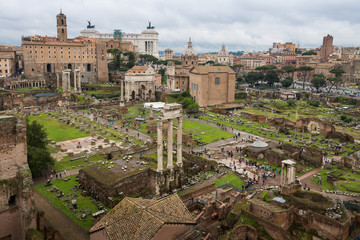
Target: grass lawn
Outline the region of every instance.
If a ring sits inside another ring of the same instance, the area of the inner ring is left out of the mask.
[[[199,140],[205,143],[210,143],[218,141],[222,139],[222,138],[226,139],[231,137],[234,135],[233,134],[226,132],[215,127],[204,124],[189,120],[184,120],[183,123],[183,131],[188,134],[191,133],[194,139],[201,139]]]
[[[39,123],[43,125],[47,133],[49,139],[54,140],[52,141],[58,142],[84,137],[91,135],[84,132],[81,132],[80,130],[70,126],[51,117],[44,114],[39,114],[41,115],[36,115],[28,116],[27,119],[31,122],[35,120]]]
[[[70,160],[76,157],[71,157],[65,156],[62,160],[58,161],[55,161],[55,163],[53,167],[54,170],[58,172],[63,172],[64,170],[68,170],[81,168],[89,165],[89,162],[93,161],[106,160],[103,155],[96,154],[89,157],[89,161],[87,162],[83,161],[86,159],[85,156],[82,158],[72,161]]]
[[[71,219],[75,223],[85,230],[87,231],[93,226],[92,218],[91,214],[95,212],[99,211],[96,206],[92,201],[92,198],[87,196],[82,196],[80,190],[76,190],[73,188],[75,184],[79,184],[75,181],[76,175],[71,176],[69,181],[66,182],[62,180],[53,180],[52,182],[53,186],[55,186],[64,193],[64,198],[63,196],[60,200],[57,196],[57,193],[48,191],[54,187],[51,186],[46,188],[44,183],[39,184],[35,185],[35,189],[41,194],[49,200],[53,205],[59,209]],[[76,197],[78,208],[77,210],[71,211],[68,207],[71,203],[71,201],[62,201],[61,199],[67,199],[71,194],[76,194]],[[81,215],[84,213],[88,214],[85,220],[81,220]]]
[[[243,181],[239,178],[233,173],[231,173],[219,179],[215,180],[215,183],[216,187],[222,186],[228,183],[228,182],[239,189],[242,189]]]

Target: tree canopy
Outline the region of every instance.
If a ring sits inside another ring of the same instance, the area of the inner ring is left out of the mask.
[[[243,78],[245,78],[245,82],[251,85],[257,84],[256,83],[264,78],[262,73],[260,72],[250,72]]]
[[[282,81],[281,82],[282,86],[285,88],[289,88],[293,83],[293,79],[290,77],[285,77],[287,78]]]
[[[326,82],[325,78],[323,74],[314,74],[314,76],[312,80],[311,81],[312,86],[316,88],[317,92],[319,92],[319,89],[322,87],[326,87]]]
[[[280,81],[280,80],[277,73],[273,70],[268,70],[270,71],[267,71],[265,75],[265,79],[264,79],[267,83],[269,86],[273,86],[274,84],[275,83]]]
[[[38,177],[42,175],[42,172],[48,169],[55,163],[49,152],[47,148],[48,143],[47,139],[47,135],[42,125],[35,121],[31,123],[27,122],[27,142],[28,154],[27,152],[29,166],[34,177]]]
[[[318,54],[314,51],[309,51],[302,53],[302,55],[316,55]]]
[[[344,72],[346,71],[341,68],[332,68],[334,69],[330,70],[330,74],[331,73],[335,75],[335,77],[339,78],[343,75],[342,74],[346,73]]]
[[[122,63],[124,60],[124,58],[122,58],[122,50],[115,48],[111,48],[113,49],[108,49],[107,52],[108,53],[112,54],[113,58],[113,60],[111,64],[109,64],[110,69],[115,70],[120,70],[122,65]]]
[[[296,69],[296,70],[300,72],[301,72],[301,73],[303,77],[303,89],[305,89],[305,81],[309,78],[310,74],[310,72],[314,70],[315,69],[309,66],[302,66]]]

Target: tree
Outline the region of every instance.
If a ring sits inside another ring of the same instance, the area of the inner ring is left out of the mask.
[[[269,86],[273,86],[274,84],[275,83],[280,81],[280,80],[277,73],[273,70],[270,70],[266,72],[265,79],[264,79],[267,83]]]
[[[290,87],[293,83],[293,79],[291,77],[287,77],[285,80],[281,81],[282,86],[285,88],[286,88]]]
[[[47,135],[42,125],[37,122],[38,121],[34,121],[30,124],[27,120],[26,126],[27,124],[27,140],[28,154],[27,152],[29,166],[32,173],[33,177],[40,177],[43,171],[48,169],[54,164],[54,160],[51,156],[47,148],[48,143],[47,139]]]
[[[213,65],[215,62],[212,60],[210,60],[206,62],[206,64]]]
[[[328,78],[328,80],[331,84],[329,91],[330,91],[333,86],[336,85],[334,86],[338,87],[338,84],[342,82],[342,75],[346,72],[341,68],[334,68],[330,70],[330,74],[331,73],[335,75],[335,78]]]
[[[263,79],[263,76],[261,72],[249,72],[245,77],[245,82],[251,85],[255,85],[257,82]]]
[[[128,63],[126,65],[127,68],[131,69],[135,64],[135,56],[134,52],[128,51],[130,52],[123,53],[125,54],[123,55],[128,57]]]
[[[116,70],[120,70],[121,68],[122,63],[124,60],[125,59],[121,57],[122,55],[122,50],[115,48],[111,48],[113,49],[108,49],[107,52],[108,53],[112,54],[113,58],[112,64],[110,66],[111,69]]]
[[[264,76],[267,71],[276,69],[278,67],[271,65],[263,65],[265,66],[260,66],[255,68],[255,70],[260,71]]]
[[[317,92],[319,92],[319,89],[322,87],[326,87],[326,82],[325,78],[323,74],[314,74],[314,76],[312,80],[311,81],[312,86],[316,88]]]
[[[240,76],[236,78],[236,82],[239,84],[242,84],[244,80],[244,78]]]
[[[342,82],[342,79],[340,78],[334,77],[331,77],[327,78],[327,80],[330,84],[330,86],[328,90],[328,92],[330,92],[333,86],[337,86],[339,85],[337,84]]]
[[[151,55],[147,54],[142,54],[139,56],[142,62],[144,62],[143,66],[144,65],[146,64],[144,63],[150,62],[155,63],[159,60],[157,58]]]
[[[298,68],[297,67],[297,71],[301,72],[303,79],[303,89],[305,89],[305,81],[309,78],[310,72],[314,70],[315,69],[309,66],[302,66]]]
[[[241,68],[245,66],[241,64],[236,64],[238,65],[234,65],[230,67],[236,72],[236,75],[239,75]]]
[[[293,80],[294,78],[294,74],[297,69],[296,68],[296,67],[288,65],[289,66],[286,66],[282,67],[282,71],[283,70],[288,74],[290,75],[290,73]]]
[[[305,52],[301,55],[316,55],[318,54],[314,51],[308,51],[306,52]]]

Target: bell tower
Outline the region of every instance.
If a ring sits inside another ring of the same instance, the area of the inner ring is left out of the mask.
[[[59,41],[67,41],[67,30],[66,15],[63,14],[61,9],[60,12],[56,17],[57,23],[57,37]]]

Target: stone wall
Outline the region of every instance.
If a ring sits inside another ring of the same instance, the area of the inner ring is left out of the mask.
[[[24,239],[26,229],[35,227],[35,213],[33,207],[33,200],[32,177],[27,162],[27,154],[26,133],[25,120],[17,117],[12,113],[0,112],[0,227],[0,239],[11,235],[13,239]]]
[[[274,224],[269,221],[263,219],[254,214],[247,210],[242,210],[246,213],[249,214],[252,218],[256,219],[259,224],[263,226],[267,233],[273,238],[277,240],[287,240],[291,239],[289,233],[284,230],[278,226]]]
[[[229,232],[226,238],[228,240],[258,240],[258,236],[257,231],[256,229],[250,226],[246,225],[239,225],[235,227],[231,233]]]
[[[296,210],[295,213],[295,219],[294,217],[295,222],[300,224],[308,231],[312,230],[317,232],[319,236],[323,237],[330,240],[341,240],[346,239],[349,234],[349,229],[351,224],[349,218],[345,223],[341,223],[324,216],[318,214],[311,211]]]

